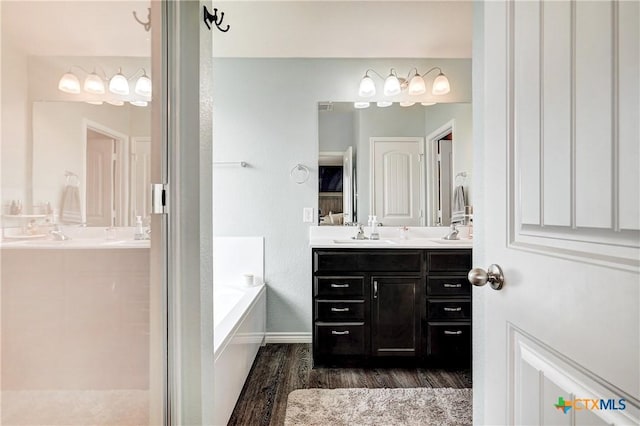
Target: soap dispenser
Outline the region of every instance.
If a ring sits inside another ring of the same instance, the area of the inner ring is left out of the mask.
[[[134,235],[134,240],[141,240],[145,239],[145,233],[143,228],[142,217],[140,216],[136,216],[136,221]]]
[[[378,223],[377,220],[377,216],[373,215],[372,217],[371,215],[371,229],[370,240],[379,240],[379,235],[377,231],[377,227]]]

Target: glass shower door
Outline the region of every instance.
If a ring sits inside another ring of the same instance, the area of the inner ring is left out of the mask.
[[[161,143],[160,62],[162,27],[159,1],[4,1],[0,2],[1,34],[0,244],[1,398],[0,424],[7,425],[157,425],[166,422],[166,310],[164,300],[166,257],[165,217],[151,217],[149,185],[152,174],[159,177],[167,154]]]

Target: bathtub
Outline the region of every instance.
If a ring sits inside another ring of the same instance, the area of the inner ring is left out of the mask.
[[[259,348],[264,342],[266,322],[266,285],[245,288],[217,285],[214,288],[214,407],[215,425],[226,425],[232,413]]]

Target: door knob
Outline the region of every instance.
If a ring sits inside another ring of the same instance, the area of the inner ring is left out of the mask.
[[[468,279],[470,283],[476,286],[483,286],[489,281],[491,288],[495,290],[499,290],[503,287],[504,281],[504,277],[502,269],[497,264],[491,264],[486,272],[483,268],[475,268],[468,272]]]

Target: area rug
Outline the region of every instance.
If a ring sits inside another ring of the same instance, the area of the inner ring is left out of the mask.
[[[472,425],[472,389],[432,388],[379,389],[353,388],[351,389],[306,389],[293,391],[288,395],[284,426],[342,425],[346,426],[367,425],[403,426]]]

